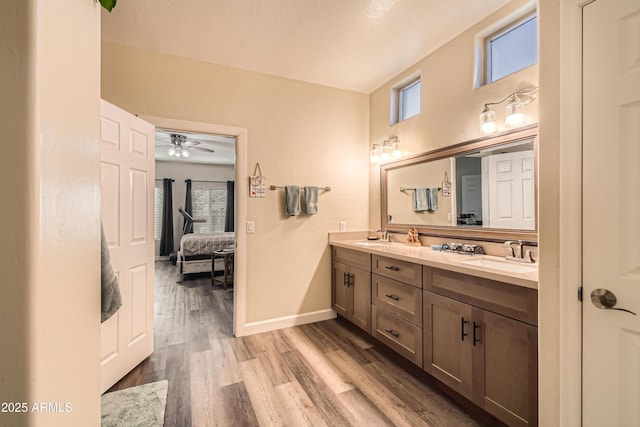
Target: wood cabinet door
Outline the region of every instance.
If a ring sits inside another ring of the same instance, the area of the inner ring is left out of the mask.
[[[426,291],[423,291],[423,352],[424,356],[423,369],[433,376],[459,393],[469,398],[472,396],[472,365],[471,352],[473,336],[472,323],[472,306]]]
[[[340,315],[350,319],[351,315],[353,301],[350,297],[351,291],[347,285],[347,267],[345,264],[338,262],[333,262],[332,267],[332,301],[334,310]]]
[[[371,333],[371,272],[349,266],[347,272],[349,275],[349,291],[351,292],[352,304],[352,322],[369,333]]]
[[[477,342],[473,348],[473,401],[495,416],[511,426],[526,426],[537,425],[537,327],[481,309],[473,308],[473,321],[477,327],[475,337]]]

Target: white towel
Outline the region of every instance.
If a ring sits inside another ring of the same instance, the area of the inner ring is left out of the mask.
[[[304,186],[305,200],[305,208],[306,214],[312,215],[318,213],[318,187],[314,186]]]
[[[428,188],[417,188],[414,190],[413,201],[413,211],[417,212],[421,211],[425,211],[429,209],[428,202]]]
[[[427,193],[427,206],[428,206],[427,210],[431,211],[435,211],[438,210],[438,187],[429,187]]]
[[[286,185],[285,188],[285,214],[289,216],[295,216],[300,214],[300,191],[299,186],[295,185]]]

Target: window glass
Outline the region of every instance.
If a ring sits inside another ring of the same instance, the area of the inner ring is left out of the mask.
[[[492,82],[536,63],[537,61],[537,15],[527,17],[527,18],[506,29],[487,38],[486,50],[487,72],[487,83]]]
[[[420,100],[421,84],[420,80],[417,80],[399,89],[399,121],[402,121],[412,117],[420,113]]]
[[[226,182],[198,182],[194,181],[192,185],[192,196],[193,218],[207,220],[203,223],[194,223],[194,233],[205,233],[224,232],[225,226],[225,215],[227,194]]]
[[[162,181],[156,181],[155,186],[155,203],[154,210],[155,214],[154,235],[155,240],[161,240],[162,224],[163,200],[163,192]]]

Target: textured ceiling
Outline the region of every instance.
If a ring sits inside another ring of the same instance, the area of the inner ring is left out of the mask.
[[[308,82],[367,93],[371,92],[480,20],[510,1],[508,0],[183,0],[128,0],[119,2],[111,14],[102,12],[102,38],[107,41]]]

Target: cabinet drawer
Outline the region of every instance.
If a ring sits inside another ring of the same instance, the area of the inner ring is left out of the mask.
[[[422,329],[374,305],[372,307],[372,331],[374,336],[401,355],[422,368]]]
[[[372,303],[401,318],[419,327],[422,327],[422,290],[418,288],[375,274],[372,274]]]
[[[333,261],[341,262],[348,265],[354,266],[367,271],[370,271],[371,267],[371,256],[369,253],[352,250],[344,248],[336,247],[332,247],[332,251]]]
[[[424,289],[484,309],[537,326],[537,290],[446,270],[424,266],[423,283]]]
[[[422,286],[422,266],[419,264],[415,264],[410,262],[374,255],[372,257],[372,272],[377,274],[421,288]]]

